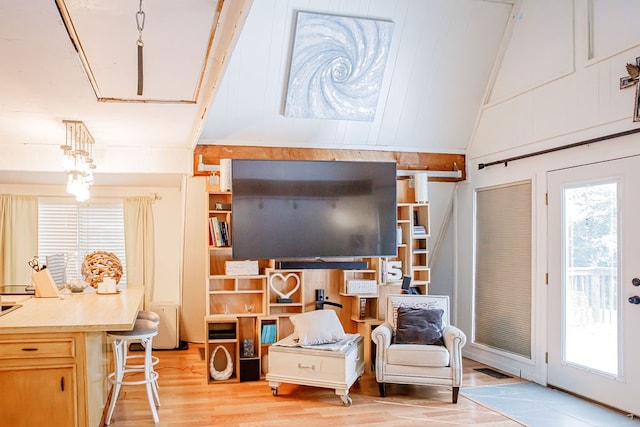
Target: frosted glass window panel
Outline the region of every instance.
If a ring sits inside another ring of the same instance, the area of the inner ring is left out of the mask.
[[[298,12],[285,107],[285,116],[290,117],[370,121],[374,120],[394,25],[392,22],[386,21]]]
[[[616,183],[602,183],[563,189],[563,220],[564,256],[563,329],[565,346],[564,361],[571,364],[614,375],[618,374],[618,293],[617,289],[618,225],[618,200]]]

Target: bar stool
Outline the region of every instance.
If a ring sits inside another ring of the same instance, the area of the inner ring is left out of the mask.
[[[137,319],[141,319],[148,320],[152,322],[157,326],[159,326],[160,320],[160,316],[156,313],[152,311],[142,310],[137,313]],[[137,359],[144,358],[144,356],[136,355],[128,355],[129,345],[127,345],[124,350],[125,352],[125,356],[124,358],[126,367],[131,370],[136,369],[144,370],[144,364],[134,364],[128,363],[129,359]],[[157,401],[159,406],[158,390],[159,386],[157,380],[153,384],[155,388],[154,393],[156,397],[156,403]],[[159,362],[159,358],[152,355],[152,370]],[[144,347],[144,342],[139,343]],[[131,339],[129,342],[131,343]]]
[[[134,329],[127,331],[111,331],[107,334],[113,341],[114,365],[114,371],[107,376],[109,382],[113,384],[113,391],[105,423],[109,426],[113,414],[121,386],[126,385],[138,385],[145,384],[149,403],[155,424],[159,422],[156,406],[160,406],[159,398],[155,384],[158,378],[158,374],[154,371],[152,361],[152,338],[158,334],[158,327],[154,322],[144,319],[139,319],[135,321]],[[127,365],[126,350],[130,340],[136,340],[141,342],[144,348],[144,363],[139,365]],[[140,380],[131,380],[125,379],[125,374],[132,373],[139,373],[144,371],[144,379]]]
[[[146,311],[142,310],[138,312],[137,319],[142,319],[149,320],[153,322],[157,325],[160,323],[160,316],[156,313],[152,311]]]
[[[153,322],[158,328],[160,321],[160,316],[156,313],[152,311],[139,311],[137,315],[137,320],[147,320]],[[144,358],[144,356],[131,356],[127,354],[129,347],[128,345],[125,349],[125,356],[124,360],[140,358]],[[158,357],[152,355],[152,366],[157,365],[159,361]],[[129,341],[130,345],[134,340],[130,339]],[[144,348],[144,342],[141,342],[141,344]],[[126,365],[130,365],[127,362]]]

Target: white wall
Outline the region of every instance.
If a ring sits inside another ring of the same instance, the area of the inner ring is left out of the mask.
[[[152,301],[158,303],[180,303],[181,274],[182,268],[181,264],[183,245],[183,192],[179,189],[165,189],[157,192],[162,198],[154,203],[155,241],[155,286]]]
[[[546,347],[546,286],[544,282],[547,261],[546,242],[546,173],[551,170],[631,155],[640,154],[640,135],[635,135],[509,163],[478,170],[478,164],[577,142],[639,127],[632,121],[634,89],[619,90],[619,78],[626,75],[625,64],[640,56],[640,32],[622,31],[627,37],[622,39],[616,35],[620,24],[627,21],[626,15],[639,16],[640,4],[632,0],[621,1],[619,9],[607,8],[608,2],[596,2],[595,13],[590,22],[587,1],[523,0],[501,66],[497,68],[494,87],[487,92],[489,101],[482,109],[468,152],[468,182],[457,185],[456,210],[457,300],[458,324],[470,338],[464,352],[467,356],[541,383],[546,383],[546,366],[544,362]],[[533,360],[527,360],[477,345],[472,342],[473,248],[473,200],[475,189],[517,181],[529,178],[533,183],[533,269],[532,273],[533,317]]]
[[[454,297],[455,289],[455,260],[454,255],[452,218],[455,189],[456,183],[434,182],[429,182],[430,218],[429,255],[430,277],[429,294],[446,295],[451,296],[452,311],[450,317],[455,325],[455,301]]]
[[[191,177],[185,180],[185,229],[184,252],[182,260],[183,266],[183,279],[180,333],[181,339],[190,342],[204,342],[204,327],[203,321],[206,311],[206,288],[208,245],[207,225],[208,215],[208,199],[206,195],[206,177]]]

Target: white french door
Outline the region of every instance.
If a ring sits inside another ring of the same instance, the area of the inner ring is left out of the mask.
[[[548,309],[548,384],[555,386],[636,415],[640,413],[640,157],[632,157],[555,171],[548,173],[548,250],[549,262]]]

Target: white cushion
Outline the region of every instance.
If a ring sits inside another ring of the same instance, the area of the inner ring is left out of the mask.
[[[423,366],[424,367],[442,367],[449,366],[450,356],[449,351],[443,346],[427,345],[405,344],[392,344],[387,349],[387,358],[386,362],[391,365]]]
[[[330,343],[341,340],[345,335],[344,330],[334,310],[317,310],[294,315],[289,318],[294,326],[294,335],[299,341],[299,345],[312,345]]]

